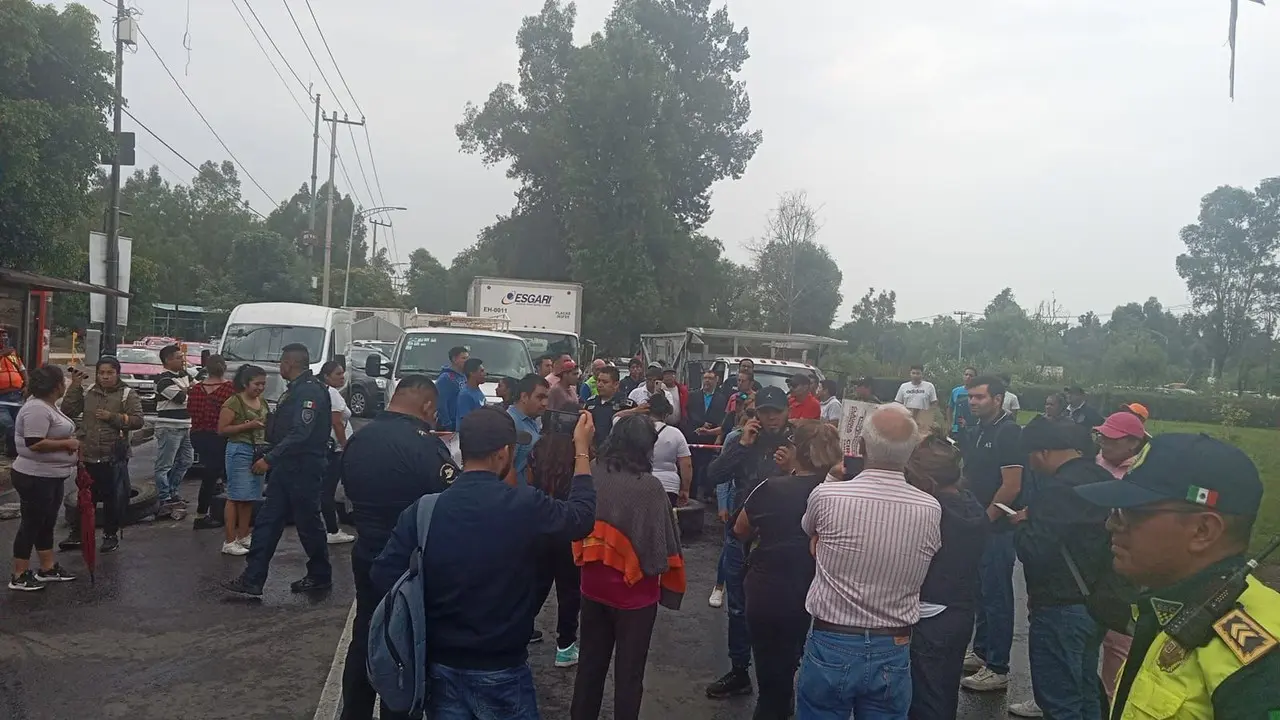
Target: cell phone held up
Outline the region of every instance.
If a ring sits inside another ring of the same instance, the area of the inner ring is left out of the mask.
[[[553,434],[572,435],[579,419],[579,413],[551,410],[546,410],[542,416],[542,433],[547,434]]]

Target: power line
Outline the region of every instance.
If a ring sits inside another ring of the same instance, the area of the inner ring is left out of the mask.
[[[318,62],[306,38],[291,9],[286,2],[282,2],[296,30],[319,73],[323,81],[340,109],[345,115],[347,112],[327,78],[321,66]]]
[[[356,156],[360,172],[365,186],[370,195],[371,199],[378,197],[374,193],[370,185],[367,174],[366,174],[352,127],[348,125],[349,134]]]
[[[280,56],[285,65],[298,83],[303,88],[305,92],[310,93],[308,84],[304,82],[292,67],[283,53],[279,48],[270,34],[266,29],[264,25],[253,9],[248,0],[244,0],[245,5],[254,18],[272,46]]]
[[[276,204],[270,193],[259,183],[239,160],[209,122],[168,67],[164,60],[142,30],[138,28],[139,34],[160,63],[162,67],[183,96],[221,146],[227,152],[231,159],[272,204]]]
[[[308,11],[316,27],[325,49],[341,81],[356,109],[360,113],[363,119],[364,114],[358,102],[351,91],[347,82],[332,52],[318,20],[310,4],[309,0],[304,0]]]
[[[383,192],[372,147],[367,123],[363,127],[365,133],[367,146],[370,159],[371,166],[378,191],[379,200],[382,205],[386,205],[385,196]]]

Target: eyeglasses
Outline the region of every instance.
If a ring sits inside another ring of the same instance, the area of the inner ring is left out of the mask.
[[[1143,523],[1157,515],[1164,514],[1173,514],[1190,515],[1208,512],[1206,508],[1186,506],[1142,506],[1129,508],[1112,508],[1109,515],[1109,523],[1125,527],[1134,527]]]

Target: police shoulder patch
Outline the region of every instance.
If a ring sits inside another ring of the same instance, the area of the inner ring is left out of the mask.
[[[1242,608],[1237,607],[1217,620],[1213,627],[1217,634],[1242,664],[1247,665],[1266,655],[1278,645],[1277,640]]]
[[[457,473],[457,469],[450,463],[445,463],[440,466],[439,476],[441,480],[447,485],[452,484],[456,477]]]
[[[304,408],[301,413],[301,421],[305,424],[310,424],[314,419],[314,410],[310,408]]]
[[[1184,606],[1181,602],[1167,600],[1156,597],[1151,597],[1150,603],[1159,624],[1162,627],[1168,624]]]
[[[314,401],[306,400],[302,402],[302,407],[306,409],[314,409],[315,405]]]

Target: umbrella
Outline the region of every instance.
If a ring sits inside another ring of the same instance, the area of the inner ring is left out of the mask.
[[[92,489],[93,479],[84,465],[80,464],[77,471],[76,484],[78,489],[77,494],[77,503],[79,511],[79,522],[82,557],[89,571],[91,582],[94,582],[97,548],[95,541],[96,532],[95,511],[95,502]]]

